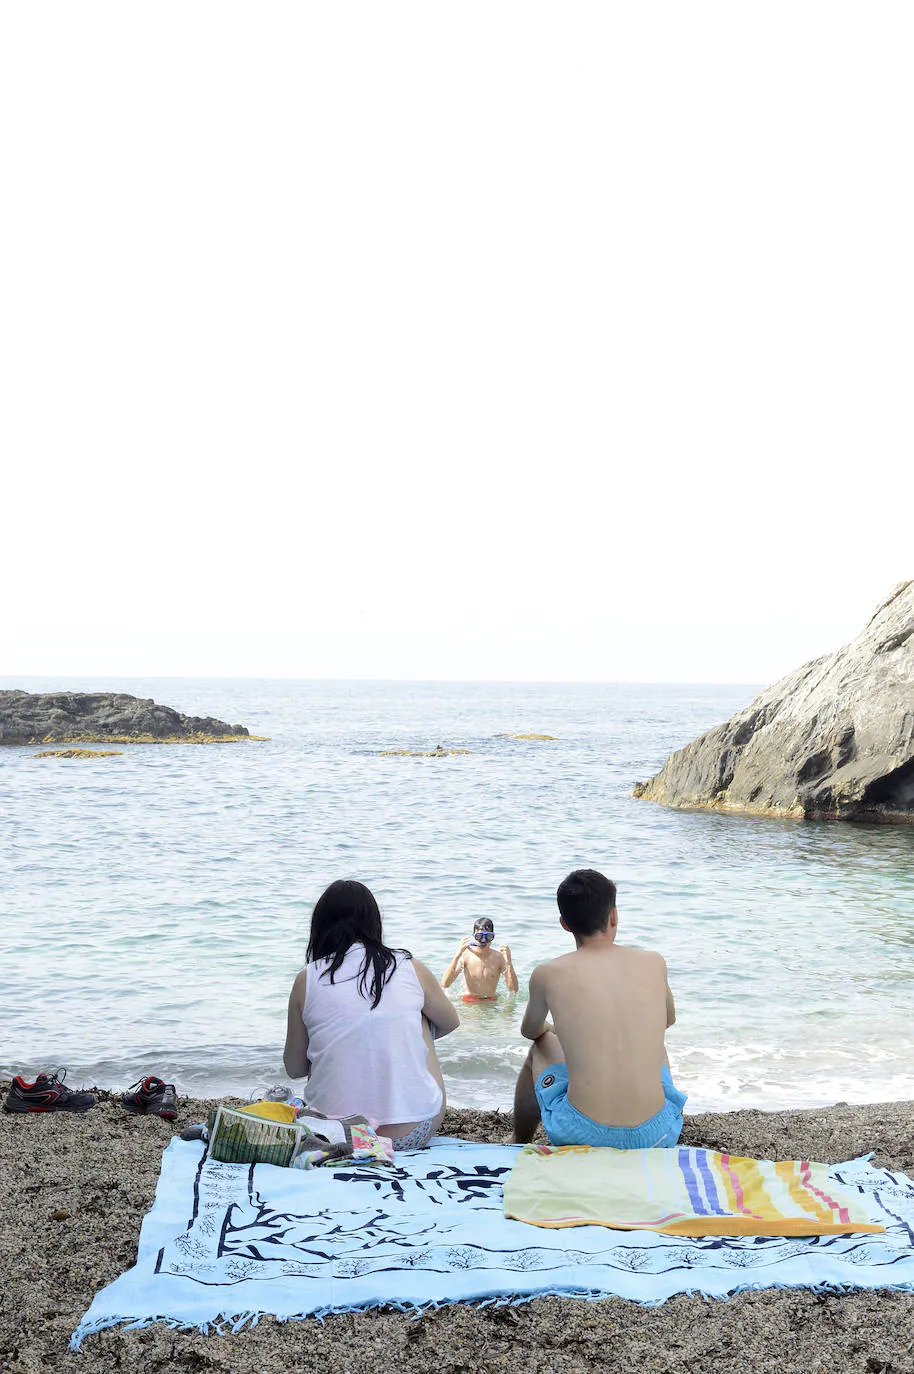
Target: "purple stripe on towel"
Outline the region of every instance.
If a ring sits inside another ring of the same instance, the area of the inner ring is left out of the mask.
[[[681,1147],[678,1152],[678,1160],[687,1188],[695,1215],[709,1215],[708,1209],[705,1205],[701,1196],[697,1178],[693,1170],[690,1160],[690,1149]]]
[[[704,1182],[708,1200],[712,1212],[720,1215],[729,1214],[728,1209],[721,1203],[714,1178],[707,1161],[707,1151],[700,1149],[695,1151],[697,1161],[701,1176]]]

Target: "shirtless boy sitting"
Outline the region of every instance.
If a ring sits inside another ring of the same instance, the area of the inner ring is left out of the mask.
[[[518,979],[512,963],[510,949],[507,945],[494,949],[494,924],[490,918],[479,918],[474,924],[473,935],[464,939],[442,979],[442,988],[448,988],[462,972],[466,989],[462,999],[466,1002],[494,1001],[499,980],[503,973],[507,990],[513,993],[518,992]]]
[[[664,1044],[665,1031],[676,1019],[664,959],[658,954],[615,944],[618,922],[615,885],[598,871],[586,869],[573,872],[558,886],[557,897],[562,927],[575,937],[576,950],[537,966],[530,978],[529,1000],[520,1032],[534,1042],[517,1082],[514,1107],[515,1141],[530,1143],[540,1119],[553,1146],[577,1144],[632,1149],[676,1145],[683,1127],[682,1110],[687,1098],[673,1086]],[[554,1028],[546,1021],[547,1013],[553,1017]]]

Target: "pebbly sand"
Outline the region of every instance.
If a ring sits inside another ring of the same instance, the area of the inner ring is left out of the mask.
[[[105,1092],[87,1116],[0,1116],[0,1371],[232,1371],[237,1374],[300,1370],[334,1374],[362,1374],[387,1369],[447,1374],[468,1371],[574,1374],[595,1370],[798,1372],[805,1374],[903,1374],[914,1369],[914,1294],[879,1292],[819,1295],[804,1290],[750,1292],[723,1301],[677,1296],[658,1308],[646,1308],[612,1297],[596,1303],[547,1297],[513,1309],[444,1308],[416,1319],[384,1310],[281,1325],[268,1317],[236,1335],[203,1337],[154,1326],[141,1331],[114,1330],[87,1338],[79,1356],[68,1351],[69,1337],[96,1291],[134,1263],[140,1224],[153,1199],[162,1150],[176,1131],[202,1118],[209,1103],[182,1099],[176,1123],[125,1114],[114,1095]],[[770,1113],[754,1111],[686,1117],[685,1143],[760,1157],[805,1157],[832,1163],[875,1150],[875,1164],[914,1172],[914,1102]],[[510,1118],[498,1112],[450,1111],[445,1132],[498,1143],[509,1138]]]

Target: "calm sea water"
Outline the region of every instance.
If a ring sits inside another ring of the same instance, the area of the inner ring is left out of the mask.
[[[746,702],[753,689],[740,687],[223,681],[64,682],[19,678],[2,686],[122,689],[197,713],[243,722],[270,742],[217,746],[125,746],[122,757],[96,761],[35,760],[33,748],[0,750],[0,1074],[69,1065],[71,1081],[119,1087],[153,1071],[195,1094],[242,1092],[281,1078],[286,998],[303,960],[311,905],[334,877],[358,877],[376,891],[390,943],[406,946],[440,973],[477,915],[493,917],[499,942],[511,943],[522,992],[493,1006],[461,1006],[462,1027],[439,1046],[453,1104],[507,1107],[525,1048],[517,1034],[532,966],[569,948],[553,899],[557,882],[574,866],[598,866],[619,885],[620,938],[663,952],[680,1017],[668,1040],[673,1070],[696,1110],[914,1098],[914,829],[786,822],[671,811],[630,798],[632,782],[655,771],[668,753]],[[382,748],[433,749],[438,743],[472,752],[451,758],[380,757]],[[498,739],[501,732],[554,734],[554,743]]]

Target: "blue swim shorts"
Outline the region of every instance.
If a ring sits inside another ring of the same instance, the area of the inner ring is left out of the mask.
[[[674,1087],[668,1066],[662,1065],[661,1078],[666,1101],[660,1111],[637,1127],[612,1127],[595,1122],[572,1105],[568,1098],[569,1079],[565,1063],[557,1063],[546,1069],[536,1081],[535,1089],[544,1128],[551,1145],[605,1146],[620,1149],[637,1149],[674,1146],[678,1143],[683,1125],[682,1110],[688,1096]]]

